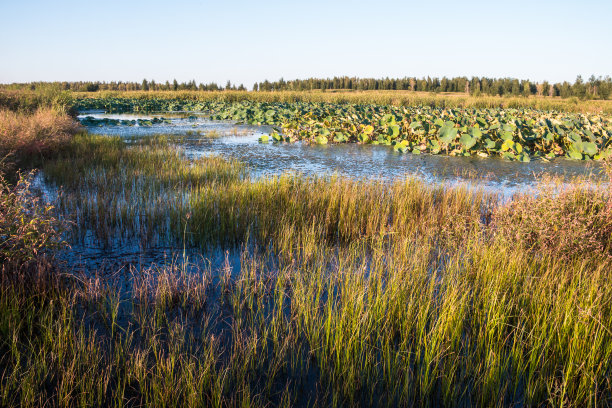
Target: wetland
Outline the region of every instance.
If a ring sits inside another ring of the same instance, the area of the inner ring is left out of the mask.
[[[612,270],[612,203],[609,191],[611,173],[605,158],[610,145],[608,117],[604,114],[508,110],[477,111],[411,107],[409,112],[389,105],[310,105],[309,101],[248,110],[262,101],[211,101],[208,96],[201,101],[155,98],[102,98],[75,102],[81,129],[50,127],[33,135],[66,132],[32,158],[25,147],[13,154],[37,168],[35,175],[20,174],[15,182],[3,179],[3,225],[5,237],[0,303],[2,405],[15,406],[59,405],[168,406],[508,406],[604,406],[612,402],[612,322],[610,274]],[[464,122],[486,117],[485,125]],[[11,131],[30,143],[14,125]],[[421,115],[418,126],[410,115]]]

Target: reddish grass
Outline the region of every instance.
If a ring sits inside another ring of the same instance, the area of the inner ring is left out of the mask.
[[[12,153],[21,156],[44,154],[67,142],[80,128],[79,124],[66,114],[58,113],[49,108],[42,108],[31,114],[17,113],[6,110],[0,110],[0,154],[4,155]]]
[[[577,183],[565,187],[555,186],[542,187],[540,196],[526,195],[516,197],[507,204],[496,209],[493,218],[493,224],[498,236],[504,237],[511,244],[519,244],[533,251],[565,259],[600,253],[604,256],[612,257],[612,196],[608,190],[602,186],[596,189]],[[612,186],[612,163],[606,163],[606,169]]]

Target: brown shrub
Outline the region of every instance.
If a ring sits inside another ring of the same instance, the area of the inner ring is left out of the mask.
[[[497,236],[507,240],[511,244],[521,245],[526,249],[566,259],[575,257],[596,256],[600,253],[612,258],[612,199],[608,190],[603,185],[593,186],[578,183],[567,186],[554,185],[542,188],[541,193],[536,196],[530,195],[522,195],[499,207],[494,211],[492,225]],[[607,174],[612,175],[609,169]]]
[[[59,113],[49,108],[40,108],[32,114],[14,112],[7,110],[0,110],[0,154],[5,155],[12,153],[19,156],[44,155],[66,142],[80,129],[79,124],[66,114]]]

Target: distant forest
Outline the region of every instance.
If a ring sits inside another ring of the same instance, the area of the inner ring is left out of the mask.
[[[429,77],[420,79],[408,77],[397,79],[387,78],[381,79],[346,77],[335,77],[331,79],[310,79],[285,81],[281,79],[275,82],[264,81],[254,84],[254,90],[264,91],[287,90],[339,90],[343,89],[358,90],[397,90],[431,92],[461,92],[475,95],[524,96],[535,95],[542,96],[575,97],[589,99],[608,99],[612,94],[612,80],[609,75],[604,78],[592,76],[586,82],[579,75],[573,83],[565,82],[552,84],[546,81],[540,83],[510,78],[499,78],[473,77],[469,79],[465,77],[445,78]]]
[[[561,83],[537,82],[512,78],[461,77],[449,78],[428,77],[419,79],[414,77],[376,79],[351,77],[344,76],[324,79],[318,78],[270,81],[257,82],[253,86],[253,91],[298,91],[321,90],[353,90],[357,91],[380,90],[396,90],[430,92],[456,92],[477,95],[522,96],[576,97],[582,99],[609,99],[612,94],[612,80],[610,76],[600,77],[592,76],[586,81],[579,75],[573,83],[565,81]],[[142,82],[59,82],[50,83],[40,82],[0,85],[1,89],[29,89],[34,90],[52,85],[64,90],[70,90],[82,92],[111,91],[167,91],[190,90],[210,91],[229,90],[247,90],[243,84],[237,86],[229,81],[223,86],[213,83],[198,83],[194,80],[186,82],[168,81],[164,83],[143,79]]]

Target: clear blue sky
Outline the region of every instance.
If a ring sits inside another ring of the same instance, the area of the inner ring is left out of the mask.
[[[573,81],[577,75],[612,75],[612,0],[556,1],[402,1],[206,1],[54,1],[0,0],[0,83],[38,81],[121,80],[140,81],[144,78],[160,81],[170,80],[224,83],[228,80],[251,87],[254,81],[345,75],[365,77],[444,76],[464,76],[514,77],[534,80]]]

